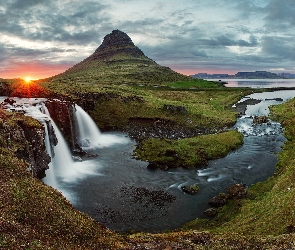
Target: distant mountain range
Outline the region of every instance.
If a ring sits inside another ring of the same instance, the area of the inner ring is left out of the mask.
[[[109,84],[125,84],[160,84],[181,81],[192,81],[190,77],[180,74],[170,69],[170,68],[161,66],[151,59],[146,56],[137,46],[135,46],[130,37],[125,33],[119,30],[113,30],[111,33],[105,36],[101,45],[96,49],[94,53],[79,63],[70,68],[63,73],[50,78],[52,81],[75,82],[100,83]]]

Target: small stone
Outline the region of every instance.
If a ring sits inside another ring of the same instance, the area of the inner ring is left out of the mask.
[[[203,212],[207,215],[205,216],[212,217],[216,216],[217,212],[217,209],[215,208],[210,208],[204,211],[206,212]]]

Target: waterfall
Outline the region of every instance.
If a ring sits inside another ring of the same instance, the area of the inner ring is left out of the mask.
[[[101,133],[95,123],[92,119],[80,106],[76,105],[75,106],[76,111],[75,113],[75,117],[77,122],[78,142],[79,146],[80,146],[84,149],[88,147],[94,146],[98,146],[101,135]]]
[[[48,168],[50,169],[46,171],[46,177],[48,172],[53,171],[55,172],[53,176],[58,176],[62,178],[66,177],[69,171],[69,170],[74,163],[70,151],[66,142],[60,131],[54,122],[51,120],[52,125],[54,129],[56,137],[58,142],[54,148],[54,156],[50,155],[52,162],[51,160],[52,167]],[[47,180],[45,176],[44,182],[52,187],[51,183],[47,183]],[[48,138],[48,133],[47,136]]]
[[[22,107],[26,114],[36,119],[42,123],[45,129],[45,144],[47,152],[51,158],[48,171],[46,169],[46,176],[43,180],[43,182],[55,188],[60,190],[58,183],[58,177],[62,178],[66,178],[68,171],[74,163],[69,149],[67,145],[65,140],[60,131],[54,122],[51,118],[47,108],[43,102],[39,102],[36,106],[24,106]]]
[[[77,126],[78,142],[79,145],[82,149],[87,151],[87,150],[98,147],[98,148],[107,147],[108,147],[114,144],[119,144],[126,143],[127,139],[125,138],[110,134],[102,134],[95,123],[92,119],[80,106],[76,105],[75,106],[75,117]]]
[[[76,200],[75,194],[71,193],[68,187],[68,183],[73,183],[88,176],[101,175],[98,170],[105,167],[96,161],[95,157],[93,157],[81,162],[75,162],[68,146],[61,132],[51,117],[49,112],[45,104],[46,99],[36,98],[11,98],[16,102],[12,104],[5,103],[5,109],[12,111],[24,111],[25,115],[35,118],[43,124],[45,131],[45,138],[44,140],[47,152],[51,158],[51,162],[49,164],[49,169],[45,171],[46,177],[41,180],[46,184],[57,189],[74,204]],[[112,135],[111,134],[103,135],[89,115],[79,106],[75,104],[75,112],[73,115],[74,119],[73,124],[77,124],[77,129],[78,143],[81,143],[81,147],[83,146],[86,152],[90,152],[86,149],[106,147],[118,143],[124,143],[128,141],[124,136]]]

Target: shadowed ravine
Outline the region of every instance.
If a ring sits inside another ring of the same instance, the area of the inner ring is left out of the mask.
[[[91,119],[80,107],[76,108],[76,119],[80,121],[79,131],[83,130],[84,135],[80,135],[80,142],[89,142],[88,146],[82,143],[81,147],[88,152],[91,157],[81,155],[82,161],[74,161],[61,134],[56,127],[55,132],[58,142],[54,149],[55,155],[53,159],[44,182],[60,190],[71,202],[75,208],[88,214],[109,228],[120,231],[137,230],[152,232],[178,228],[185,223],[198,217],[204,217],[204,210],[209,207],[208,202],[210,198],[221,192],[225,192],[226,188],[235,183],[243,183],[249,185],[266,179],[274,173],[277,160],[276,154],[284,143],[281,125],[272,121],[254,126],[252,116],[268,115],[268,106],[278,104],[290,98],[295,96],[295,91],[278,91],[251,95],[250,97],[262,101],[256,104],[248,106],[246,112],[239,118],[235,127],[245,135],[243,146],[221,159],[210,161],[208,166],[202,169],[175,169],[167,171],[158,170],[147,170],[148,163],[131,158],[136,142],[132,140],[125,134],[120,132],[107,133],[100,133],[98,128],[84,127],[89,125],[93,126]],[[42,106],[30,108],[23,107],[28,114],[40,120],[49,119],[49,115],[42,111]],[[180,187],[186,184],[197,184],[201,190],[195,195],[188,195],[182,192]],[[96,130],[95,135],[86,133]],[[51,145],[47,139],[47,148]],[[82,124],[85,119],[88,123]],[[77,115],[83,116],[77,119]],[[248,99],[244,98],[241,102]]]

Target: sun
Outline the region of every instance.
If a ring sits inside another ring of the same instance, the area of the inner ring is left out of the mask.
[[[27,83],[31,82],[32,78],[28,76],[24,78],[25,82]]]

